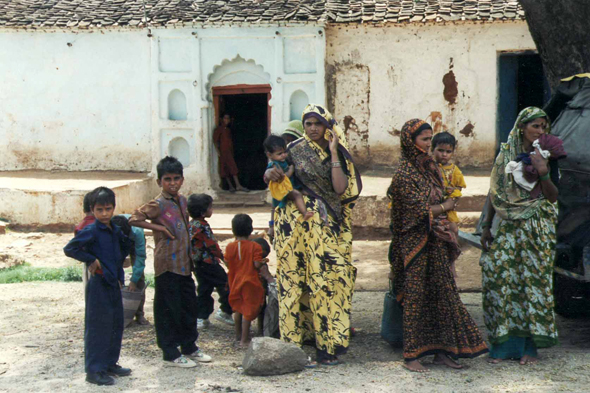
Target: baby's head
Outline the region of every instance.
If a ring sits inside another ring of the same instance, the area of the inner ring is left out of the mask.
[[[261,237],[257,237],[252,240],[253,242],[258,243],[261,247],[263,251],[263,257],[265,258],[270,254],[271,248],[270,250],[270,246],[268,243],[265,239]]]
[[[282,162],[286,160],[287,157],[286,144],[285,140],[281,137],[276,135],[270,135],[264,140],[263,144],[267,156],[269,160]]]
[[[213,199],[210,195],[206,194],[193,194],[188,197],[187,208],[188,212],[191,218],[195,219],[204,218],[208,218],[212,216],[213,210]]]
[[[248,238],[253,231],[253,222],[250,216],[246,214],[236,214],[232,220],[232,231],[235,237],[239,237]]]
[[[432,139],[431,143],[431,147],[433,154],[434,160],[438,163],[444,165],[448,164],[451,160],[454,153],[455,148],[456,144],[456,140],[453,135],[445,131],[436,134]]]

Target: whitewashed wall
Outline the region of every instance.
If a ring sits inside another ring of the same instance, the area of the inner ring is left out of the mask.
[[[347,115],[355,119],[348,126],[351,143],[357,160],[365,164],[390,165],[397,162],[399,155],[399,132],[405,121],[414,118],[422,118],[432,123],[437,131],[446,129],[458,138],[457,160],[464,166],[488,166],[493,162],[496,145],[497,67],[497,54],[502,51],[534,50],[534,45],[525,22],[493,23],[479,23],[390,25],[383,27],[361,26],[330,26],[327,30],[327,70],[328,100],[341,124]],[[453,75],[456,82],[457,94],[453,103],[444,97],[444,77],[451,88]]]
[[[300,27],[223,27],[164,29],[141,30],[60,32],[0,30],[0,170],[21,170],[30,169],[80,171],[97,170],[154,171],[158,161],[166,154],[176,154],[186,163],[187,190],[206,190],[216,183],[217,167],[211,147],[214,118],[211,87],[238,84],[271,84],[271,131],[280,132],[291,119],[293,108],[312,102],[325,103],[325,35],[323,27],[309,25]]]
[[[152,112],[152,130],[154,165],[162,155],[168,154],[177,147],[182,150],[188,147],[193,154],[186,158],[185,188],[194,191],[209,190],[213,184],[218,184],[217,158],[212,145],[212,136],[215,122],[211,87],[241,84],[271,85],[271,131],[280,132],[290,120],[290,100],[294,93],[296,98],[302,96],[310,102],[325,102],[325,96],[325,34],[322,27],[306,26],[301,27],[231,27],[187,29],[153,29],[152,52],[152,106],[159,109]],[[170,95],[175,91],[181,92],[187,104],[186,120],[170,120]]]
[[[150,42],[145,32],[136,31],[84,32],[77,34],[69,32],[18,32],[6,30],[0,32],[0,170],[20,170],[29,169],[82,171],[99,170],[149,171],[152,167],[150,113]]]

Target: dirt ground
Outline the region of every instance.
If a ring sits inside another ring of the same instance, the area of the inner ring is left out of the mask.
[[[240,369],[243,353],[231,347],[233,329],[211,318],[212,326],[200,332],[199,344],[204,351],[214,357],[214,362],[188,370],[163,367],[152,325],[147,327],[132,325],[125,331],[120,364],[133,369],[132,377],[118,379],[115,387],[95,387],[84,382],[83,359],[83,323],[84,305],[82,283],[47,282],[0,285],[0,391],[116,391],[279,392],[534,392],[590,392],[590,319],[576,320],[558,319],[561,345],[540,351],[542,359],[538,365],[522,366],[510,361],[494,366],[487,364],[484,357],[462,361],[469,369],[458,371],[430,365],[431,372],[425,375],[413,374],[403,369],[401,350],[392,348],[379,337],[384,291],[387,284],[387,242],[355,241],[354,256],[358,270],[358,287],[353,304],[353,324],[359,331],[341,365],[304,371],[300,373],[273,377],[248,377]],[[0,253],[25,260],[35,266],[58,267],[76,263],[63,256],[61,249],[70,236],[65,234],[10,233],[0,236]],[[458,265],[459,287],[475,289],[479,286],[478,252],[467,249]],[[463,292],[462,299],[480,327],[484,331],[481,307],[481,294]],[[146,316],[152,321],[153,289],[147,288]],[[150,248],[147,271],[153,271]],[[305,347],[310,355],[313,349]]]

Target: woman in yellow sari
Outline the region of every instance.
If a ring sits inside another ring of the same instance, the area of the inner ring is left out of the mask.
[[[351,304],[357,269],[352,264],[351,250],[352,246],[351,214],[354,203],[361,191],[361,180],[348,150],[345,136],[330,113],[321,106],[309,104],[304,110],[302,119],[305,131],[304,136],[288,146],[288,163],[296,168],[294,175],[301,186],[307,209],[314,215],[305,221],[293,202],[289,201],[284,208],[277,207],[275,214],[275,248],[278,260],[277,277],[279,296],[279,321],[282,340],[300,345],[307,341],[315,342],[317,357],[311,366],[318,364],[338,365],[338,356],[345,353],[349,345]],[[280,181],[283,175],[279,168],[272,168],[265,173],[266,180]]]

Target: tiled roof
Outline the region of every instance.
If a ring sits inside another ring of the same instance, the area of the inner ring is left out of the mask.
[[[0,27],[15,28],[89,28],[122,26],[129,27],[145,27],[144,21],[147,15],[148,26],[157,27],[184,24],[257,24],[298,23],[390,23],[473,20],[515,20],[524,18],[524,12],[516,0],[353,0],[150,0],[0,0]]]

